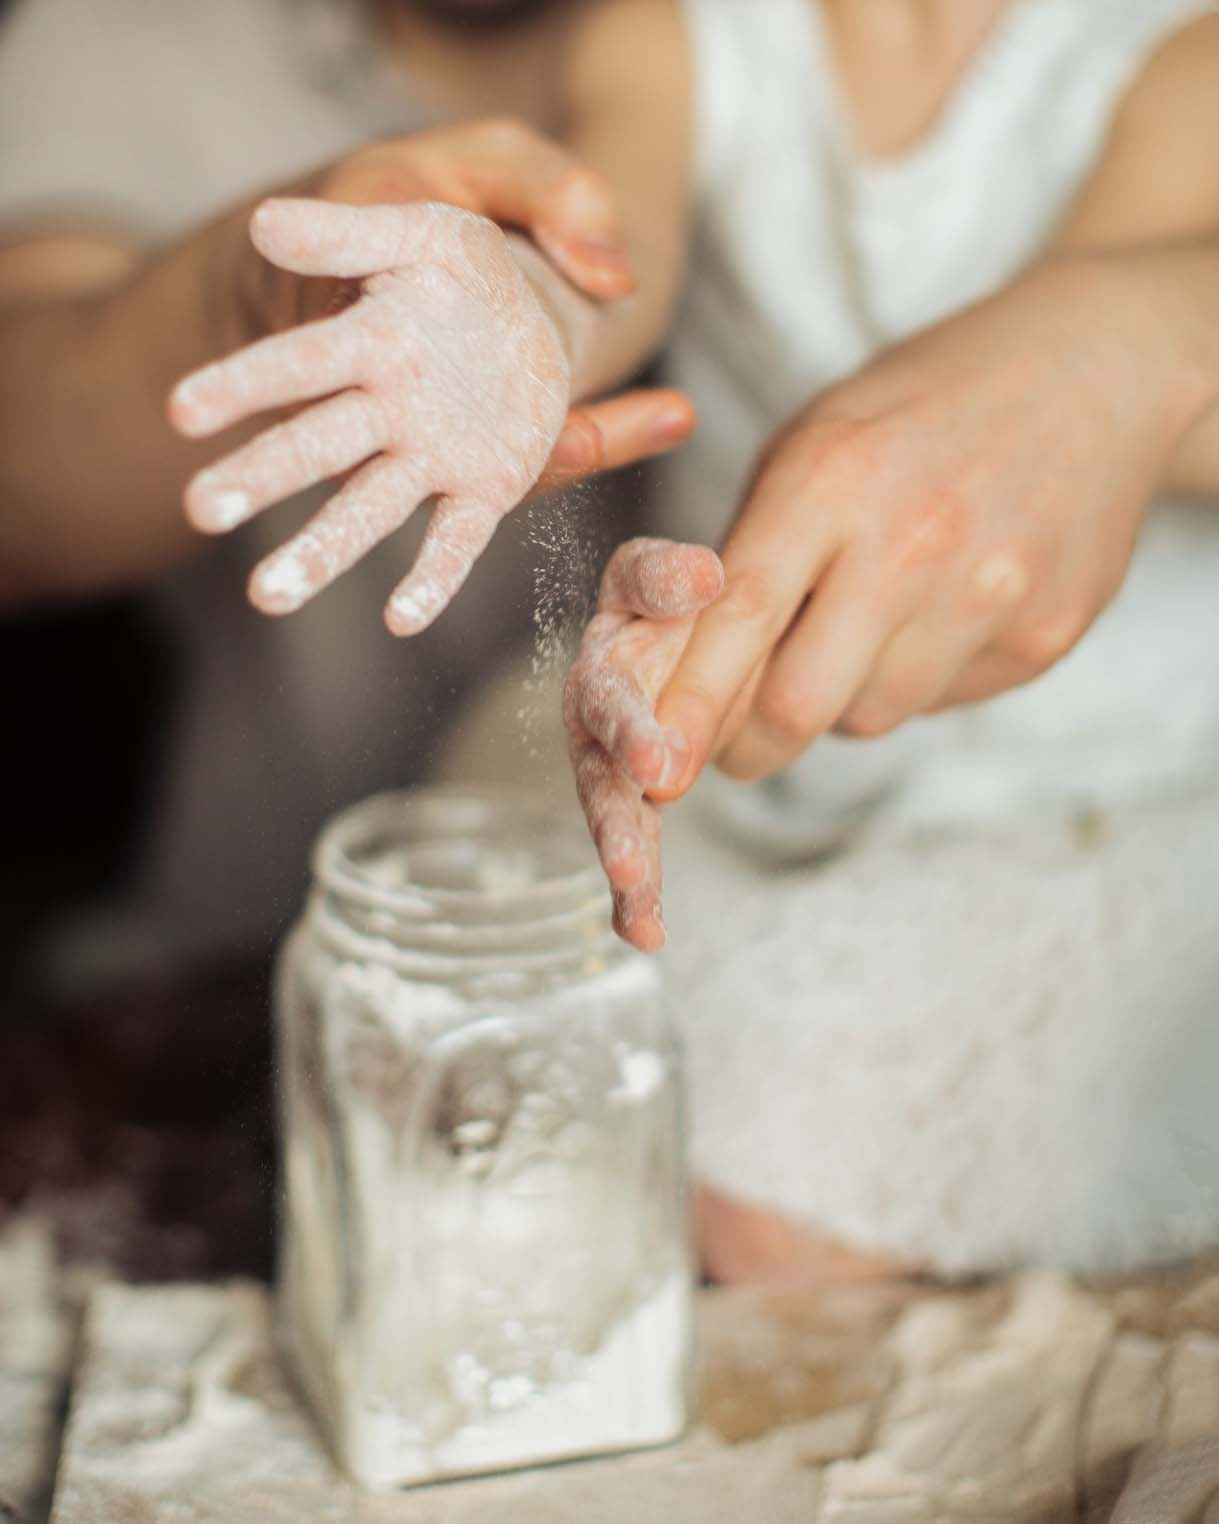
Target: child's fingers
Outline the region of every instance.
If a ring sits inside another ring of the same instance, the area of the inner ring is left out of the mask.
[[[640,829],[644,841],[645,871],[642,880],[631,889],[613,892],[613,925],[619,936],[644,952],[656,952],[662,948],[666,939],[661,903],[660,817],[657,808],[644,800],[640,814]]]
[[[589,627],[581,654],[574,663],[566,684],[564,710],[569,729],[593,737],[641,788],[659,787],[681,775],[686,759],[684,755],[670,756],[668,741],[656,721],[650,701],[634,675],[612,665],[610,643],[601,639],[597,626],[603,620],[619,626],[621,615],[598,615]]]
[[[638,538],[621,545],[612,556],[603,576],[598,603],[601,612],[623,612],[660,620],[687,617],[712,604],[723,589],[724,571],[718,556],[708,547],[649,538]]]
[[[419,633],[437,618],[462,586],[478,558],[494,534],[503,512],[482,501],[445,498],[436,505],[414,566],[395,589],[384,611],[387,627],[400,637]]]
[[[640,791],[621,771],[606,752],[595,741],[586,741],[572,747],[572,758],[577,792],[595,848],[611,887],[616,892],[627,892],[645,881],[648,871],[647,846],[641,818],[644,807]]]
[[[353,206],[314,198],[277,198],[262,202],[251,216],[250,233],[254,245],[272,264],[296,274],[345,278],[361,278],[417,262],[436,238],[435,204],[426,202],[399,205]]]
[[[184,435],[193,438],[209,436],[255,414],[343,391],[357,382],[361,341],[359,329],[350,322],[350,314],[342,314],[263,339],[182,379],[171,393],[169,404],[170,421]]]
[[[644,951],[655,951],[664,945],[665,936],[660,907],[660,848],[659,811],[642,797],[639,789],[596,741],[586,740],[572,743],[571,754],[578,796],[613,897],[615,931],[625,940]]]
[[[378,459],[365,466],[326,504],[300,532],[256,567],[248,583],[250,600],[265,613],[276,614],[293,613],[365,555],[376,544],[404,523],[428,491],[408,464],[395,459]]]
[[[185,496],[186,514],[197,529],[214,534],[231,530],[264,508],[315,484],[344,473],[380,451],[383,444],[377,425],[377,416],[362,393],[349,391],[328,399],[259,435],[254,441],[197,474],[187,486]]]

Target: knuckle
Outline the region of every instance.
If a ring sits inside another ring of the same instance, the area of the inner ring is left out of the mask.
[[[774,434],[759,456],[755,475],[772,468],[791,471],[799,482],[830,476],[844,477],[857,481],[860,476],[873,472],[883,452],[883,428],[869,421],[846,418],[813,417],[805,413]]]
[[[969,538],[973,517],[971,506],[958,494],[942,490],[919,499],[898,519],[893,538],[893,548],[899,562],[907,567],[943,561],[958,552]]]
[[[719,611],[734,622],[754,626],[766,624],[771,619],[773,602],[769,578],[766,572],[756,568],[743,568],[728,573],[724,589],[717,603]]]
[[[1033,571],[1030,561],[1018,551],[996,553],[984,559],[977,567],[972,582],[973,601],[979,613],[1001,613],[1017,607],[1027,598],[1033,583]]]
[[[767,729],[787,743],[803,746],[830,727],[833,717],[826,701],[806,684],[787,682],[763,684],[755,699],[755,713]]]
[[[681,715],[681,726],[696,756],[706,753],[713,745],[720,727],[721,706],[716,697],[706,685],[696,679],[683,680],[678,698]]]
[[[1051,614],[1028,622],[1013,632],[1007,643],[1009,651],[1018,660],[1037,670],[1043,669],[1062,659],[1075,645],[1087,627],[1087,620],[1074,609]]]
[[[830,468],[845,467],[855,470],[873,464],[879,449],[880,428],[866,420],[827,417],[809,421],[799,434],[798,450],[803,465],[811,472],[820,472]]]

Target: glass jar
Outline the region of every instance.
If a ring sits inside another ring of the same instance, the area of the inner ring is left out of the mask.
[[[405,1485],[671,1441],[687,1423],[690,1358],[690,1281],[678,1044],[664,1006],[658,965],[612,937],[605,888],[580,823],[561,819],[547,799],[509,791],[436,789],[376,797],[335,818],[315,847],[313,892],[279,959],[276,996],[285,1187],[278,1297],[282,1334],[301,1383],[343,1468],[367,1487]]]

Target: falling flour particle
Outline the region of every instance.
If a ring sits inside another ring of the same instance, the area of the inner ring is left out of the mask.
[[[538,756],[537,738],[546,712],[576,649],[582,632],[595,606],[598,578],[609,547],[603,515],[593,491],[577,486],[528,510],[528,542],[536,554],[532,573],[534,642],[518,718],[531,756]]]

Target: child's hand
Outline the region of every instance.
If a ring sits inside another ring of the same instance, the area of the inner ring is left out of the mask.
[[[499,225],[525,231],[573,286],[593,298],[610,301],[629,295],[636,287],[613,193],[605,181],[563,149],[523,123],[493,118],[377,142],[360,148],[280,193],[354,206],[406,205],[426,201],[461,207]],[[352,298],[351,283],[335,279],[302,279],[262,259],[250,243],[245,223],[239,223],[236,242],[216,261],[223,287],[214,294],[215,305],[233,309],[239,321],[227,325],[225,336],[230,349],[331,313]]]
[[[394,592],[386,609],[387,625],[398,635],[419,632],[441,612],[461,585],[502,517],[520,501],[542,472],[568,412],[569,364],[556,328],[522,274],[500,229],[473,214],[433,203],[353,208],[311,199],[265,202],[253,216],[251,236],[267,260],[300,274],[360,279],[363,292],[348,310],[261,341],[184,379],[171,397],[171,417],[184,434],[206,437],[265,410],[315,403],[194,477],[186,491],[187,513],[199,529],[226,531],[273,503],[340,473],[355,473],[309,524],[255,569],[249,586],[253,602],[267,613],[294,612],[405,521],[423,500],[438,498],[415,566]]]
[[[771,443],[723,552],[727,591],[699,619],[657,709],[660,725],[686,736],[692,760],[678,785],[654,790],[659,799],[681,794],[709,759],[736,777],[761,777],[785,766],[831,726],[862,737],[884,733],[913,715],[989,696],[1035,677],[1071,649],[1122,583],[1143,515],[1192,407],[1149,307],[1114,277],[1102,257],[1045,264],[988,301],[919,335],[817,400]]]
[[[695,419],[688,400],[672,390],[638,390],[564,412],[568,361],[532,290],[514,266],[503,237],[481,218],[528,231],[561,275],[586,296],[603,301],[627,296],[635,284],[610,192],[602,180],[527,126],[492,120],[373,144],[324,169],[255,214],[252,241],[244,219],[217,223],[210,260],[221,346],[243,352],[186,380],[171,397],[171,419],[184,434],[205,435],[269,408],[305,403],[302,413],[196,477],[187,489],[187,512],[199,529],[220,533],[302,487],[355,469],[357,473],[308,529],[255,571],[251,599],[269,613],[298,608],[435,492],[440,501],[420,563],[386,610],[391,630],[412,634],[436,616],[463,579],[498,520],[531,485],[539,492],[671,448],[690,434]]]
[[[597,610],[586,631],[565,687],[564,716],[578,795],[614,896],[614,925],[621,937],[646,951],[657,950],[665,941],[660,909],[660,828],[658,808],[645,797],[645,790],[663,787],[682,777],[689,759],[683,742],[660,729],[652,709],[657,695],[680,659],[697,613],[717,597],[723,585],[723,570],[715,553],[704,547],[641,538],[620,546],[603,575]]]

